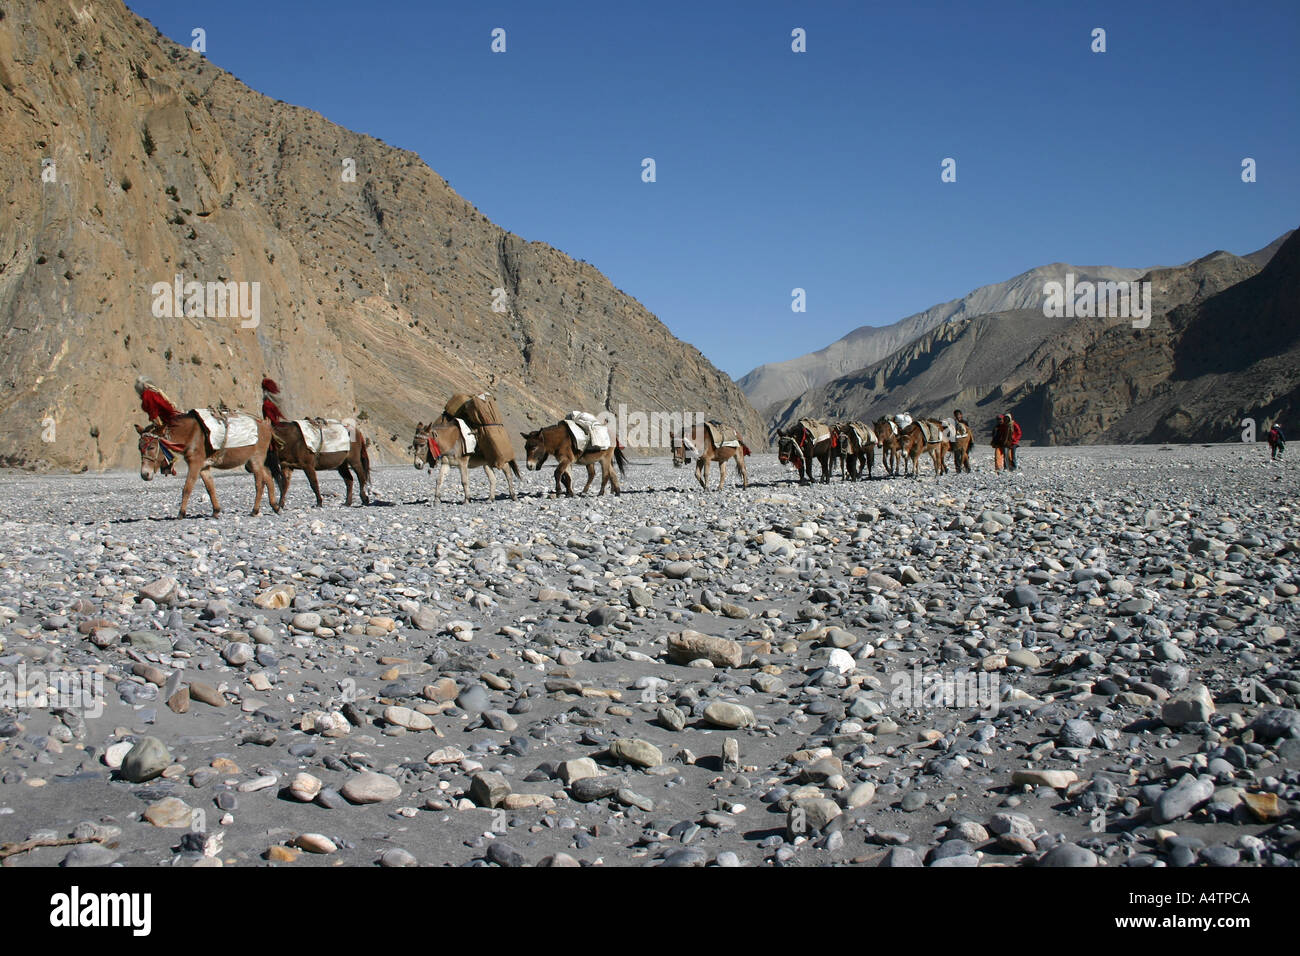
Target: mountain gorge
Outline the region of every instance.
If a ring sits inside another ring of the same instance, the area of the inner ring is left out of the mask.
[[[5,0],[0,25],[0,159],[7,174],[0,234],[0,462],[29,468],[100,469],[135,464],[134,422],[143,420],[131,382],[146,373],[184,407],[217,403],[256,409],[264,373],[280,381],[289,415],[357,416],[380,461],[403,459],[416,421],[433,417],[451,392],[492,389],[512,431],[553,421],[574,408],[704,412],[733,422],[761,448],[763,424],[736,384],[593,267],[493,225],[416,155],[339,127],[315,112],[263,97],[192,50],[172,42],[116,0]],[[155,286],[189,282],[258,291],[257,320],[219,310],[159,316]]]

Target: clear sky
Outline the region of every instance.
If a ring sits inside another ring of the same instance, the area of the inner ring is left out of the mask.
[[[129,7],[187,46],[194,26],[206,29],[207,57],[261,93],[316,110],[332,121],[417,153],[496,224],[589,261],[732,376],[827,344],[860,324],[883,324],[1042,264],[1174,265],[1217,249],[1250,253],[1300,222],[1300,2],[1264,2],[980,3],[752,2],[443,2],[439,0],[127,0]],[[1257,182],[1242,183],[1240,163],[1248,156],[1257,162]],[[806,289],[807,312],[791,312],[791,290]],[[940,182],[941,161],[956,159],[956,183]],[[506,30],[506,53],[491,52],[493,28]],[[1092,53],[1092,30],[1106,30],[1106,53]],[[806,30],[806,53],[791,51],[793,29]],[[645,157],[655,159],[657,182],[641,181]]]

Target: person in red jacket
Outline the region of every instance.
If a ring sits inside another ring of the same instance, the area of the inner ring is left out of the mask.
[[[994,452],[994,461],[995,471],[1000,472],[1005,467],[1010,467],[1009,460],[1009,438],[1010,430],[1007,416],[1003,414],[998,414],[995,420],[991,437],[990,444]]]
[[[285,421],[285,417],[281,411],[274,397],[280,394],[280,390],[276,382],[268,377],[262,380],[263,397],[262,410],[262,416],[274,426],[281,424]]]
[[[155,428],[159,431],[180,415],[174,404],[150,379],[143,375],[138,377],[135,383],[135,390],[141,399],[141,406]],[[164,462],[160,469],[165,474],[175,475],[174,454],[166,445],[161,445]]]
[[[1008,426],[1007,445],[1007,457],[1009,470],[1016,470],[1016,460],[1018,448],[1022,437],[1022,431],[1020,425],[1013,419],[1011,415],[1007,413],[1006,420]]]

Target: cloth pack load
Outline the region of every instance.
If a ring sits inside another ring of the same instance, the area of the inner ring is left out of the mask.
[[[351,435],[347,426],[336,420],[316,419],[318,420],[296,420],[308,449],[314,454],[325,454],[351,450]]]
[[[733,448],[740,447],[740,442],[734,429],[725,428],[720,422],[710,421],[706,424],[711,439],[715,447],[728,447]]]
[[[813,444],[818,444],[827,439],[830,434],[830,428],[825,422],[816,419],[807,418],[799,420],[799,425],[808,431]]]
[[[475,453],[478,443],[474,431],[464,419],[456,417],[455,421],[461,433],[464,442],[466,454],[471,455]]]
[[[608,426],[604,424],[595,416],[585,412],[576,410],[570,412],[564,422],[570,431],[579,455],[589,451],[607,450],[611,445]]]
[[[863,447],[879,443],[879,439],[872,428],[860,421],[853,421],[848,423],[848,427],[852,432],[856,438],[860,446]]]
[[[927,444],[938,444],[945,440],[944,425],[938,421],[933,419],[922,419],[918,421]]]
[[[500,411],[493,397],[487,393],[472,394],[458,393],[447,402],[445,413],[450,417],[462,419],[473,429],[477,444],[475,450],[483,457],[491,461],[514,459],[514,453]],[[471,447],[467,438],[467,448]]]
[[[963,438],[968,434],[968,430],[965,425],[957,423],[954,418],[947,418],[942,420],[944,436],[947,440],[952,441]]]
[[[200,420],[207,434],[209,443],[214,451],[247,447],[258,444],[258,420],[243,412],[217,413],[210,409],[200,408],[192,411]]]

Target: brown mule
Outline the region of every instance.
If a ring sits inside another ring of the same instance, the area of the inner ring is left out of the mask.
[[[924,429],[919,421],[914,421],[900,431],[900,444],[905,466],[904,474],[907,475],[909,464],[912,477],[919,478],[919,458],[922,453],[929,453],[937,476],[947,473],[947,468],[945,459],[949,449],[949,443],[943,436],[943,423],[935,419],[925,419],[926,422],[936,427],[941,437],[938,441],[933,442],[929,440]]]
[[[687,447],[682,443],[688,438],[696,449],[696,460],[695,475],[702,488],[706,489],[710,462],[718,461],[720,475],[717,489],[721,490],[725,482],[726,462],[734,458],[742,478],[742,487],[747,488],[749,484],[745,459],[751,452],[735,430],[719,428],[720,432],[734,436],[737,446],[725,446],[715,445],[708,425],[698,424],[685,430],[680,437],[674,434],[670,436],[672,454],[675,462],[684,461]]]
[[[296,421],[287,421],[273,427],[273,442],[267,457],[267,466],[280,488],[280,506],[284,507],[291,478],[294,468],[304,470],[316,498],[316,507],[323,507],[323,501],[317,478],[317,470],[337,470],[346,483],[345,508],[352,505],[355,472],[363,506],[370,503],[366,488],[370,481],[370,466],[366,439],[359,429],[349,426],[351,440],[349,450],[326,453],[311,451],[304,438],[301,428]]]
[[[253,445],[231,449],[214,450],[197,416],[191,412],[180,415],[159,428],[135,426],[140,436],[138,445],[141,456],[141,478],[148,482],[160,469],[163,457],[162,448],[163,442],[176,455],[185,459],[188,469],[181,497],[179,517],[185,518],[190,496],[197,479],[202,478],[216,517],[221,511],[210,469],[228,470],[242,466],[255,476],[256,494],[252,515],[259,515],[263,487],[273,511],[280,512],[272,478],[266,467],[266,456],[272,440],[270,423],[257,418],[257,442]]]
[[[468,484],[468,472],[471,467],[483,467],[490,484],[489,500],[495,500],[497,482],[493,469],[500,469],[506,477],[511,500],[518,500],[512,476],[521,478],[517,464],[512,457],[499,457],[485,458],[477,452],[471,454],[467,453],[464,439],[458,425],[444,414],[438,420],[427,425],[418,422],[412,442],[413,464],[419,470],[427,464],[431,470],[435,465],[439,466],[434,502],[441,503],[441,490],[446,474],[452,465],[458,466],[462,479],[463,503],[469,503]]]
[[[570,468],[575,463],[586,466],[587,481],[579,495],[585,495],[593,482],[596,464],[600,464],[602,477],[598,495],[603,497],[607,483],[611,486],[615,495],[622,495],[614,464],[625,476],[627,460],[621,448],[616,445],[606,449],[590,450],[579,454],[572,432],[566,424],[561,423],[526,433],[520,433],[525,443],[525,460],[527,469],[539,471],[548,457],[554,457],[558,463],[554,474],[555,486],[554,497],[561,495],[561,483],[568,497],[574,497]]]
[[[890,418],[882,417],[873,424],[872,428],[876,435],[881,449],[882,463],[888,475],[896,476],[898,472],[898,462],[901,452],[901,436],[896,424]]]

